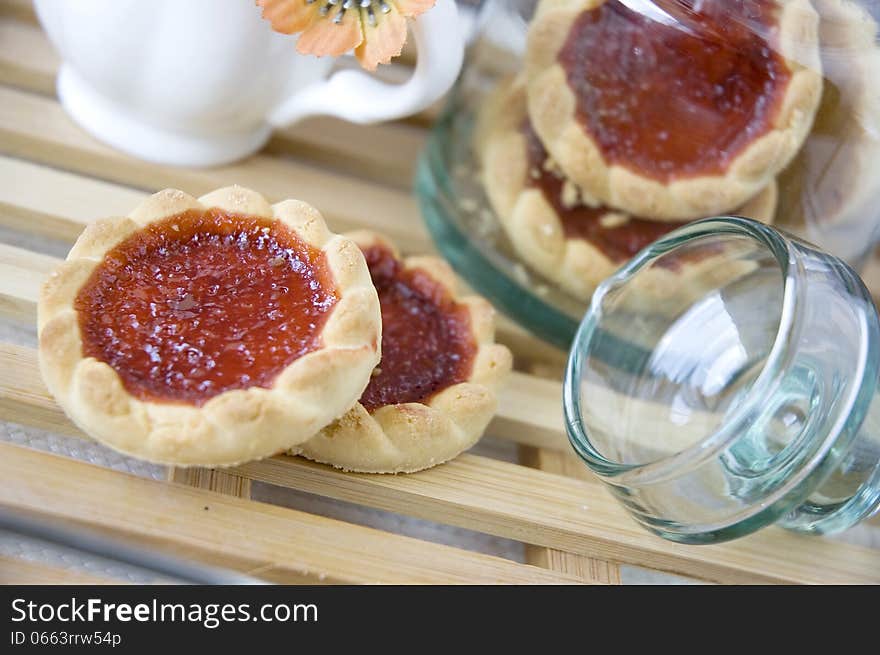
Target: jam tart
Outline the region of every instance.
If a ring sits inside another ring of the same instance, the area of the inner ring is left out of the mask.
[[[230,186],[197,199],[175,189],[158,192],[125,217],[100,220],[87,227],[63,262],[43,286],[38,306],[39,364],[48,388],[71,419],[89,435],[118,451],[154,462],[178,465],[226,466],[269,456],[297,445],[349,410],[368,384],[380,357],[381,325],[379,302],[362,252],[352,240],[331,233],[317,210],[294,199],[271,205],[260,194],[243,188]]]
[[[541,0],[530,28],[526,58],[528,106],[533,129],[562,171],[593,204],[603,203],[636,215],[674,222],[730,212],[766,188],[797,154],[811,128],[823,92],[817,33],[818,15],[807,0],[656,0],[652,12],[637,12],[618,0]]]
[[[643,248],[667,233],[685,224],[632,216],[625,212],[599,203],[588,204],[576,184],[567,179],[549,155],[535,132],[527,114],[525,82],[521,76],[501,83],[478,121],[477,144],[485,189],[495,212],[514,249],[526,264],[575,298],[588,300],[598,284]],[[775,214],[777,191],[773,181],[759,194],[731,213],[771,223]]]
[[[485,430],[497,407],[496,390],[511,368],[511,353],[503,346],[494,343],[494,311],[486,300],[476,296],[458,297],[455,276],[444,260],[429,256],[402,258],[389,240],[372,232],[358,232],[347,235],[363,249],[379,297],[383,321],[382,359],[360,400],[348,413],[290,452],[349,471],[376,473],[397,473],[418,471],[447,461],[475,444]]]

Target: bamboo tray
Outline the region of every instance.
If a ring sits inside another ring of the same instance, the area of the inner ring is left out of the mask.
[[[519,464],[468,454],[433,470],[409,476],[349,475],[296,458],[277,457],[226,471],[171,470],[165,483],[0,441],[0,508],[87,528],[279,583],[619,583],[619,565],[628,564],[724,583],[880,583],[880,550],[828,539],[803,537],[773,529],[722,546],[684,547],[661,540],[640,529],[570,454],[563,430],[559,377],[564,355],[502,319],[498,336],[515,354],[517,371],[504,394],[489,436],[517,444]],[[61,252],[92,218],[127,211],[149,192],[172,185],[196,195],[235,182],[260,190],[272,200],[296,196],[317,205],[337,232],[367,225],[393,236],[407,253],[433,250],[408,187],[430,113],[410,121],[365,129],[330,120],[315,120],[277,134],[264,152],[242,163],[209,170],[170,169],[131,159],[97,143],[70,122],[54,98],[55,57],[25,0],[0,1],[0,224],[9,241],[46,242],[42,252]],[[527,543],[526,564],[252,500],[251,487],[255,481]],[[38,373],[34,348],[0,342],[0,420],[82,437],[48,395]],[[4,242],[0,246],[0,320],[32,329],[39,286],[57,259]],[[0,556],[0,582],[93,582],[91,576]]]

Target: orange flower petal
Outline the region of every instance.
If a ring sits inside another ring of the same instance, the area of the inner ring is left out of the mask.
[[[364,35],[359,14],[356,10],[351,9],[344,12],[341,19],[337,23],[338,11],[336,14],[320,15],[305,29],[298,41],[297,50],[303,54],[311,54],[319,56],[339,56],[360,45],[364,39]]]
[[[281,33],[290,34],[300,32],[307,28],[318,13],[320,5],[317,1],[310,4],[302,0],[256,0],[257,5],[263,8],[262,17],[270,22],[273,30]]]
[[[401,14],[407,17],[414,17],[423,13],[434,6],[436,0],[393,0]]]
[[[365,70],[375,71],[379,64],[388,64],[393,57],[399,56],[407,37],[407,26],[406,19],[393,7],[391,12],[377,17],[376,26],[370,25],[368,20],[364,20],[364,39],[354,53]]]
[[[434,6],[436,0],[386,0],[382,3],[375,2],[364,8],[355,0],[347,10],[342,10],[342,3],[329,4],[326,0],[256,0],[256,4],[263,9],[262,16],[269,21],[275,31],[283,33],[301,33],[296,49],[301,53],[322,56],[339,56],[353,49],[362,66],[368,70],[374,71],[379,64],[389,63],[392,58],[400,54],[407,37],[406,18],[418,16]],[[381,12],[382,6],[388,13]],[[323,14],[322,9],[330,9]]]

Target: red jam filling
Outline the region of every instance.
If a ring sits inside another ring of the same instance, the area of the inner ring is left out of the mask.
[[[654,7],[678,22],[672,26],[633,11],[616,0],[610,0],[598,8],[583,12],[575,21],[558,58],[576,98],[578,120],[589,133],[606,161],[663,183],[694,176],[723,174],[731,163],[751,142],[768,132],[780,108],[791,73],[782,57],[774,51],[770,41],[778,28],[775,0],[654,0]]]
[[[405,269],[388,249],[374,245],[363,251],[379,298],[382,317],[382,359],[359,402],[371,413],[382,406],[404,403],[424,403],[437,393],[453,385],[464,381],[470,376],[477,347],[473,339],[469,312],[466,306],[455,302],[445,287],[419,269]]]
[[[282,223],[258,217],[231,214],[218,209],[190,211],[147,226],[111,249],[75,298],[85,355],[105,362],[118,373],[127,392],[143,400],[190,403],[197,406],[228,390],[270,386],[279,372],[301,356],[320,347],[320,332],[337,300],[334,282],[323,253],[303,242]]]
[[[615,211],[603,205],[592,207],[582,204],[567,206],[563,201],[564,178],[547,169],[546,163],[548,155],[539,138],[528,121],[521,127],[527,143],[529,172],[527,185],[538,188],[559,217],[566,238],[587,240],[615,263],[621,263],[630,259],[642,249],[669,232],[686,223],[653,221],[631,216],[626,223],[612,227],[603,227],[602,218]]]

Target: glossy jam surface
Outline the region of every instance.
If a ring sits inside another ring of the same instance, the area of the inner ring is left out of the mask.
[[[112,249],[79,292],[75,302],[82,336],[84,354],[105,362],[119,374],[128,393],[144,400],[201,404],[227,390],[270,386],[278,373],[297,358],[321,346],[320,331],[337,300],[334,282],[323,253],[303,242],[281,222],[213,210],[190,211],[147,226]]]
[[[558,216],[562,224],[564,234],[569,238],[587,240],[615,263],[621,263],[631,258],[642,249],[667,233],[679,227],[685,223],[652,221],[630,216],[625,224],[607,228],[601,221],[615,210],[602,205],[592,207],[582,204],[568,206],[563,202],[565,179],[546,166],[548,154],[530,124],[527,120],[522,129],[528,148],[528,160],[529,168],[528,185],[539,189]]]
[[[675,179],[724,173],[732,160],[770,128],[780,108],[791,73],[784,59],[773,50],[778,23],[775,0],[653,0],[655,7],[678,22],[671,26],[630,10],[617,0],[610,0],[596,9],[583,12],[573,25],[558,58],[577,100],[577,117],[608,162],[665,183]]]
[[[477,347],[474,341],[467,307],[454,301],[445,288],[426,273],[417,269],[404,270],[400,261],[386,248],[375,246],[363,250],[380,300],[382,319],[382,360],[360,400],[361,404],[371,412],[383,406],[402,403],[424,403],[437,393],[454,384],[465,381],[470,375]]]

